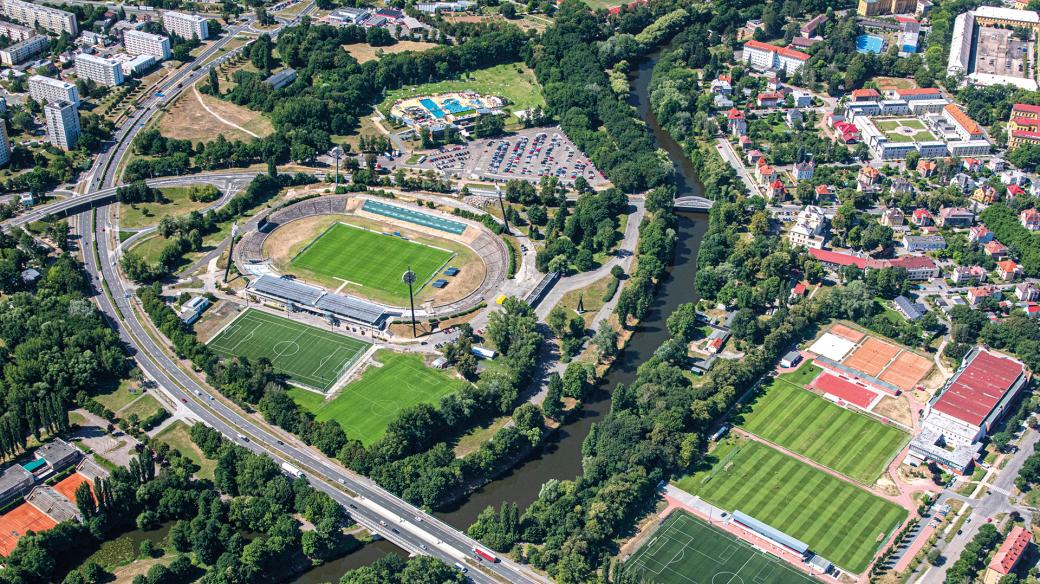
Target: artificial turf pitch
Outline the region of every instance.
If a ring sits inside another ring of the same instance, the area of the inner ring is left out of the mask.
[[[799,454],[849,477],[867,484],[875,482],[888,463],[901,449],[910,437],[905,432],[893,426],[886,425],[870,417],[841,407],[791,381],[784,374],[763,385],[761,393],[743,416],[741,427],[765,440]],[[799,371],[812,365],[806,363]]]
[[[243,356],[252,360],[268,358],[276,370],[288,377],[290,381],[327,391],[350,365],[354,363],[371,345],[366,342],[320,329],[261,311],[250,309],[244,312],[208,342],[208,346],[220,355],[227,357]]]
[[[648,542],[639,549],[625,565],[626,573],[635,572],[642,581],[664,584],[809,584],[816,582],[811,577],[774,557],[759,551],[733,535],[713,527],[684,511],[676,510],[670,514]]]
[[[416,282],[419,287],[437,272],[454,254],[448,250],[439,249],[391,235],[379,233],[337,222],[327,230],[291,260],[291,264],[324,276],[379,290],[401,299],[407,299],[407,287],[402,281],[402,275],[409,267],[416,273]]]
[[[333,399],[327,402],[321,396],[307,390],[295,389],[290,390],[290,396],[305,409],[315,414],[316,421],[337,420],[350,438],[359,440],[366,446],[382,438],[390,421],[396,418],[400,411],[421,403],[436,405],[442,396],[460,390],[466,383],[443,371],[427,367],[421,355],[396,353],[385,349],[377,352],[375,358],[382,366],[366,368],[360,379],[349,384]]]
[[[730,512],[739,510],[808,544],[811,550],[850,572],[859,573],[864,571],[882,543],[906,518],[907,510],[867,491],[760,443],[752,441],[735,441],[731,439],[723,442],[715,454],[718,458],[711,468],[684,477],[675,483],[680,488]]]

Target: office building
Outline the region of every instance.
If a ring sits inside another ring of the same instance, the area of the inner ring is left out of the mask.
[[[32,29],[28,27],[0,20],[0,36],[4,36],[14,42],[19,42],[30,38],[36,35],[36,32]]]
[[[743,46],[742,55],[742,61],[749,64],[754,68],[760,70],[782,70],[791,75],[798,71],[808,60],[811,56],[806,53],[788,48],[780,47],[752,40],[748,40]]]
[[[28,85],[29,92],[31,99],[39,103],[43,103],[63,101],[79,106],[79,98],[77,89],[75,85],[62,80],[47,77],[39,75],[35,75],[29,78]]]
[[[169,59],[171,54],[170,45],[170,39],[164,36],[152,34],[137,30],[129,30],[124,33],[123,41],[126,52],[133,56],[148,55],[154,57],[156,61],[160,61]]]
[[[48,141],[55,146],[67,151],[75,147],[80,131],[79,115],[75,105],[68,102],[49,102],[44,108],[47,125],[47,131]]]
[[[168,33],[173,34],[185,39],[191,39],[196,36],[199,40],[204,40],[208,38],[208,24],[206,19],[202,16],[172,11],[168,11],[163,14],[163,26]]]
[[[3,11],[6,16],[31,28],[38,26],[53,33],[58,34],[65,32],[72,36],[76,36],[79,31],[76,19],[72,13],[22,0],[3,0]]]
[[[84,53],[76,54],[75,63],[75,70],[78,78],[92,80],[99,85],[109,87],[121,85],[124,80],[123,72],[118,61]]]
[[[0,63],[10,66],[18,65],[29,60],[46,49],[49,43],[48,38],[43,35],[36,35],[25,40],[11,45],[4,49],[0,49]]]

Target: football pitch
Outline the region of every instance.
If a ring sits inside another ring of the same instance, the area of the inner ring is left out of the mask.
[[[730,534],[709,525],[685,511],[677,510],[669,515],[650,541],[641,547],[625,565],[625,572],[636,572],[640,580],[662,584],[812,584],[814,579],[783,561],[759,551],[749,544]]]
[[[791,381],[786,374],[775,378],[763,386],[761,393],[743,416],[744,420],[740,426],[763,439],[797,453],[849,477],[867,484],[873,483],[883,471],[885,466],[900,450],[910,437],[904,432],[893,426],[886,425],[868,416],[841,407]],[[798,371],[814,366],[806,362]]]
[[[376,353],[375,358],[382,366],[368,366],[360,379],[349,384],[331,401],[325,401],[323,397],[307,390],[295,389],[290,390],[290,396],[305,409],[315,414],[316,421],[335,420],[342,426],[349,437],[360,441],[367,446],[382,438],[389,423],[404,409],[422,403],[436,405],[442,396],[458,391],[465,386],[465,382],[454,377],[445,371],[431,368],[426,366],[421,355],[397,353],[383,349]]]
[[[292,265],[326,277],[377,290],[400,301],[408,301],[408,286],[402,282],[402,275],[410,266],[416,275],[416,291],[454,255],[451,251],[436,248],[390,235],[375,232],[341,223],[335,223],[291,260]]]
[[[270,360],[275,370],[287,376],[291,381],[325,391],[369,348],[369,343],[334,333],[274,315],[252,309],[248,309],[208,342],[208,346],[221,356],[228,357],[242,356],[252,360],[266,358]]]
[[[675,484],[680,488],[730,512],[739,510],[808,544],[810,549],[848,571],[859,574],[865,570],[879,547],[907,516],[905,509],[852,484],[806,464],[758,442],[726,439],[712,452],[713,466],[682,478]]]

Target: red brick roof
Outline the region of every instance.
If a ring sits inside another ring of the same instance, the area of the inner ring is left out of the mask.
[[[936,88],[911,88],[909,89],[897,89],[896,94],[901,97],[924,95],[934,95],[941,96],[941,91]]]
[[[916,269],[935,268],[935,263],[929,256],[901,256],[898,258],[888,261],[888,266],[895,268],[903,268],[909,270]]]
[[[989,568],[1002,574],[1006,575],[1010,573],[1017,563],[1021,556],[1028,546],[1032,538],[1032,533],[1021,526],[1015,526],[1008,535],[989,564]]]
[[[880,93],[874,89],[867,88],[865,89],[856,89],[851,92],[852,97],[856,98],[863,97],[880,97]]]
[[[863,270],[867,265],[867,260],[868,259],[828,250],[816,249],[809,249],[809,254],[816,259],[824,263],[846,266],[853,265]]]
[[[1020,196],[1025,194],[1025,190],[1021,187],[1017,185],[1011,184],[1013,185],[1008,185],[1006,190],[1010,194],[1014,196]]]
[[[804,61],[811,57],[807,53],[787,48],[779,47],[753,40],[749,40],[744,43],[744,48],[749,48],[762,51],[773,52],[785,57],[792,58]]]
[[[744,114],[740,111],[735,108],[733,108],[727,112],[727,116],[730,120],[739,119],[744,119]]]
[[[1015,104],[1012,109],[1012,113],[1029,113],[1033,114],[1040,115],[1040,105],[1019,104]]]
[[[981,426],[988,416],[1025,370],[1021,363],[1010,358],[995,354],[985,350],[980,350],[969,364],[955,376],[947,388],[933,406],[934,410],[976,426]]]

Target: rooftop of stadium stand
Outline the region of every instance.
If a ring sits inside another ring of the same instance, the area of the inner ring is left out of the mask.
[[[787,547],[804,556],[809,550],[809,545],[775,528],[752,517],[738,510],[733,510],[733,517],[736,521],[746,526],[776,542]]]
[[[971,424],[981,426],[1006,393],[1011,389],[1025,372],[1024,365],[1016,360],[978,348],[973,356],[969,355],[970,362],[961,368],[949,382],[946,388],[932,406],[934,410]]]
[[[373,326],[377,325],[386,315],[385,309],[379,305],[348,296],[326,292],[320,288],[299,282],[270,275],[262,275],[250,287],[256,292],[329,313]]]

